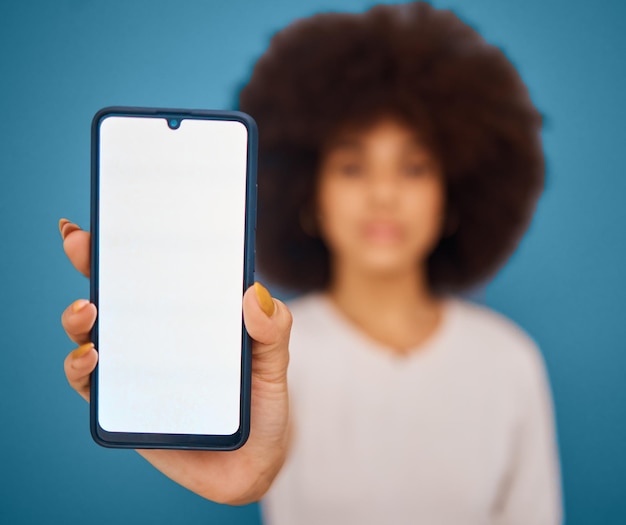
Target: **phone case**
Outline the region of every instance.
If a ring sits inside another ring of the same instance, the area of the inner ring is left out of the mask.
[[[256,124],[252,117],[240,111],[129,107],[114,106],[101,109],[93,117],[91,129],[91,254],[90,301],[99,307],[98,277],[99,215],[99,167],[100,163],[99,140],[100,123],[109,116],[132,116],[160,118],[230,120],[244,124],[247,130],[247,153],[244,252],[242,294],[254,283],[255,243],[257,188],[257,153],[258,133]],[[98,415],[98,381],[99,363],[91,376],[90,431],[94,440],[101,446],[117,448],[231,450],[241,447],[248,438],[250,427],[251,368],[251,341],[241,318],[242,336],[240,402],[240,425],[238,431],[231,435],[191,434],[169,434],[126,432],[109,432],[100,427]],[[98,317],[91,331],[91,340],[99,349]]]

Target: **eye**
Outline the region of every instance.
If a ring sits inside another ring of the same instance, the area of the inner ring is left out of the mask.
[[[361,165],[357,163],[344,163],[338,165],[338,169],[341,174],[349,176],[355,176],[361,174],[363,170]]]
[[[403,168],[404,173],[410,176],[422,176],[428,174],[428,169],[429,167],[427,163],[408,163]]]

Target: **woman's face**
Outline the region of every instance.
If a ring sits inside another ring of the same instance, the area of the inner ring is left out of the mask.
[[[444,213],[445,197],[443,178],[436,160],[408,127],[390,118],[384,118],[369,128],[361,130],[345,130],[337,134],[324,150],[320,167],[317,198],[317,218],[321,235],[330,250],[332,260],[368,273],[387,274],[416,270],[424,262],[438,241],[441,233]]]

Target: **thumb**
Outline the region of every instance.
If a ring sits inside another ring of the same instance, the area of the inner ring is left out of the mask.
[[[274,382],[285,382],[289,355],[289,340],[292,323],[292,317],[290,311],[284,303],[272,297],[265,287],[257,282],[246,291],[243,297],[243,313],[245,326],[253,341],[252,348],[252,374],[263,381]]]

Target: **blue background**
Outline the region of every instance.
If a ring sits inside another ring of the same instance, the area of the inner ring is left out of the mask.
[[[372,4],[364,1],[159,1],[3,0],[0,7],[0,210],[2,241],[0,264],[0,422],[0,523],[39,523],[259,523],[257,505],[235,508],[209,503],[172,482],[133,452],[98,448],[88,432],[88,406],[65,382],[62,359],[75,346],[66,336],[59,321],[62,311],[75,299],[89,296],[88,281],[74,270],[64,254],[57,225],[63,216],[89,228],[89,130],[92,114],[105,105],[129,105],[232,109],[235,95],[274,32],[296,18],[329,9],[361,11]],[[547,118],[544,136],[548,162],[548,185],[528,234],[506,268],[486,288],[483,297],[489,305],[513,318],[537,340],[545,356],[555,399],[567,518],[569,524],[626,524],[626,384],[626,324],[623,302],[626,244],[622,230],[626,224],[624,167],[626,92],[626,4],[618,1],[597,3],[529,0],[436,1],[437,7],[452,7],[494,44],[501,45],[525,78],[534,101]]]

